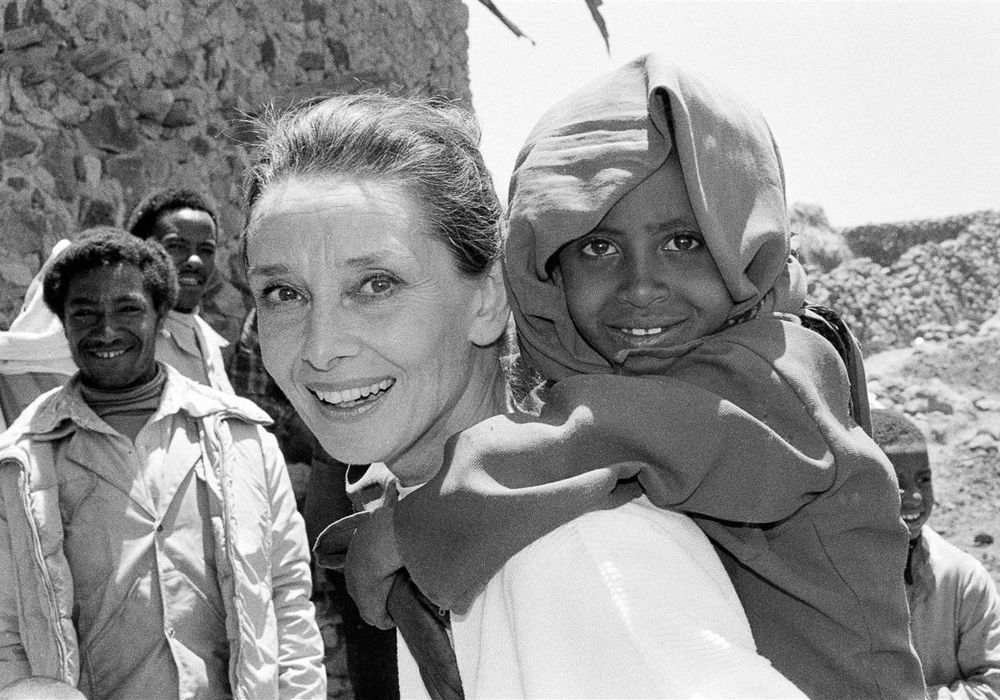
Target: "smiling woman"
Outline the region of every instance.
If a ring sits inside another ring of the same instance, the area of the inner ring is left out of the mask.
[[[459,273],[445,245],[431,236],[424,209],[401,185],[332,175],[322,178],[291,178],[275,184],[257,202],[247,241],[248,283],[257,301],[263,360],[272,375],[329,452],[346,463],[389,462],[403,486],[421,484],[435,474],[441,457],[424,449],[466,426],[462,423],[494,403],[487,398],[492,394],[502,402],[502,380],[494,342],[503,330],[506,313],[496,271],[478,280]],[[468,392],[470,375],[477,378]]]

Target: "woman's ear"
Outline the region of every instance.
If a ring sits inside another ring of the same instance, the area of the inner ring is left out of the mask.
[[[505,331],[510,313],[503,278],[501,261],[496,261],[491,267],[489,271],[478,283],[474,308],[474,316],[470,325],[469,338],[475,345],[483,347],[494,343]]]

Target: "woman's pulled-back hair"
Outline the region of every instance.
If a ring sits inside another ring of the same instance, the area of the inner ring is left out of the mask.
[[[136,237],[121,229],[101,226],[84,231],[80,238],[60,253],[44,276],[43,283],[43,299],[46,305],[60,320],[64,320],[65,304],[69,286],[74,277],[100,267],[122,264],[133,265],[141,271],[145,288],[150,295],[158,315],[163,316],[176,304],[178,290],[177,274],[173,262],[163,248],[157,244]]]
[[[428,218],[434,235],[448,247],[460,273],[473,277],[483,275],[501,255],[500,206],[490,174],[478,149],[480,133],[475,117],[466,110],[438,99],[393,96],[385,93],[372,91],[331,97],[259,121],[262,139],[252,152],[244,183],[246,220],[245,231],[251,228],[254,207],[269,185],[289,176],[318,177],[337,175],[398,185],[414,196]]]

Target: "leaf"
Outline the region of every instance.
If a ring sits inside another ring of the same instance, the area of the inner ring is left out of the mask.
[[[599,8],[603,0],[585,0],[591,15],[600,32],[605,44],[607,50],[610,54],[609,34],[606,23],[601,13]],[[535,41],[521,30],[497,8],[492,0],[478,0],[507,27],[515,36],[527,38],[534,45]]]
[[[609,33],[604,19],[599,9],[600,5],[602,4],[602,0],[585,0],[592,17],[600,32],[605,43],[608,53],[610,53]]]
[[[491,0],[478,0],[495,16],[517,37],[523,37],[527,39],[534,45],[534,40],[526,34],[515,24],[502,13]]]

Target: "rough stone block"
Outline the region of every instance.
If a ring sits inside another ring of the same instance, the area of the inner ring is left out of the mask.
[[[67,126],[75,126],[83,122],[89,114],[89,110],[74,99],[64,95],[59,95],[54,105],[51,110],[52,115],[62,123]]]
[[[116,216],[119,209],[119,203],[109,196],[103,196],[96,194],[88,193],[80,197],[80,209],[77,221],[81,229],[97,226],[114,226],[116,222]]]
[[[162,121],[163,126],[172,128],[192,125],[198,123],[198,111],[193,101],[186,99],[177,99],[173,103]]]
[[[8,129],[4,131],[2,141],[0,141],[0,161],[7,161],[33,153],[39,148],[40,143],[37,139],[33,137],[33,130],[20,130]]]
[[[90,78],[96,78],[104,76],[113,71],[125,61],[126,57],[120,50],[103,46],[83,47],[76,51],[71,59],[72,66]]]
[[[115,178],[120,184],[126,201],[135,201],[148,186],[144,173],[142,156],[129,154],[111,157],[104,164],[104,172],[107,177]]]
[[[136,91],[132,96],[131,103],[137,110],[141,117],[161,124],[167,116],[175,100],[172,90],[165,88],[149,88]]]
[[[190,76],[194,68],[194,60],[185,51],[178,51],[172,57],[170,63],[161,78],[162,82],[165,87],[172,88],[186,81]]]
[[[96,186],[100,181],[102,169],[102,164],[99,158],[90,154],[77,155],[74,159],[74,166],[77,178],[89,186]]]
[[[30,67],[37,69],[49,66],[57,54],[58,48],[55,44],[32,46],[23,49],[0,52],[0,67],[9,68],[17,66]]]
[[[48,112],[36,106],[34,106],[24,112],[24,117],[28,124],[37,127],[43,131],[54,131],[60,126],[53,116]]]
[[[139,141],[136,124],[133,119],[124,113],[122,109],[116,105],[105,104],[93,112],[90,117],[81,125],[81,131],[90,143],[97,148],[114,153],[121,153],[131,151],[138,147]]]
[[[33,24],[6,31],[2,34],[2,45],[5,51],[16,51],[22,48],[42,43],[49,34],[49,29],[48,25],[42,24]]]
[[[60,132],[45,140],[40,163],[52,176],[54,181],[56,196],[65,201],[70,201],[75,197],[77,190],[77,184],[76,171],[74,163],[76,152],[74,142],[65,134]]]

